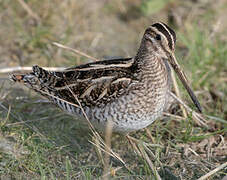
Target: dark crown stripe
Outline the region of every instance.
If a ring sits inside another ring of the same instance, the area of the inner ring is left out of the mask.
[[[171,34],[173,38],[174,42],[175,44],[176,42],[176,35],[174,31],[168,26],[164,23],[162,23],[168,30]]]
[[[168,44],[171,50],[175,49],[174,48],[174,45],[176,40],[176,36],[174,31],[167,26],[166,24],[162,23],[156,23],[151,26],[154,27],[159,31],[167,38],[168,42]]]

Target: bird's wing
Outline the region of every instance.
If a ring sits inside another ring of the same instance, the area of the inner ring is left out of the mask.
[[[125,59],[116,59],[100,61],[86,64],[69,68],[62,72],[47,71],[42,68],[38,66],[33,66],[33,72],[25,75],[15,75],[11,78],[15,81],[19,81],[25,84],[32,89],[51,99],[54,97],[61,99],[66,102],[69,102],[78,105],[78,99],[82,106],[97,106],[108,103],[112,101],[127,92],[128,89],[133,82],[137,81],[137,78],[135,76],[135,72],[137,68],[135,67],[134,58],[127,58]]]
[[[133,66],[134,58],[128,58],[126,59],[120,59],[106,60],[87,64],[69,68],[64,72],[52,72],[53,75],[57,77],[55,83],[50,86],[55,91],[57,96],[69,102],[73,103],[78,104],[77,99],[79,100],[82,106],[100,106],[98,105],[109,103],[123,94],[127,92],[127,89],[135,78],[133,71]]]

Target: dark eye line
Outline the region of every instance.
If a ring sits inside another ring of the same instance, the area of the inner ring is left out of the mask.
[[[157,34],[155,38],[155,39],[160,41],[161,39],[161,35],[159,34]]]

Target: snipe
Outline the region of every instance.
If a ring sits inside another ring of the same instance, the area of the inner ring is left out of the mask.
[[[90,121],[98,128],[104,129],[108,121],[112,122],[113,127],[113,131],[124,132],[128,132],[140,129],[145,127],[161,116],[168,103],[169,93],[171,87],[170,64],[177,74],[197,108],[201,113],[201,107],[196,97],[187,82],[185,75],[176,60],[174,53],[176,38],[175,32],[164,23],[159,22],[148,27],[145,32],[139,49],[136,56],[132,58],[105,60],[69,68],[62,72],[47,71],[38,66],[33,66],[33,72],[22,75],[12,75],[11,79],[15,81],[24,83],[25,85],[51,100],[53,102],[71,114],[82,115],[81,105]]]

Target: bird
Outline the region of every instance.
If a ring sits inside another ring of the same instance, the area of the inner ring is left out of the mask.
[[[92,125],[99,129],[104,131],[108,123],[111,123],[113,132],[127,133],[145,128],[161,116],[168,105],[170,97],[169,93],[172,87],[171,68],[175,71],[199,112],[202,113],[202,108],[198,100],[189,84],[186,76],[177,61],[174,54],[176,41],[176,33],[166,24],[162,22],[158,22],[149,26],[145,31],[138,50],[135,56],[130,58],[125,58],[107,59],[71,67],[67,68],[63,71],[48,71],[35,64],[32,68],[32,72],[25,74],[11,74],[10,79],[16,82],[22,83],[33,90],[45,97],[65,111],[72,115],[79,116],[87,116]]]

